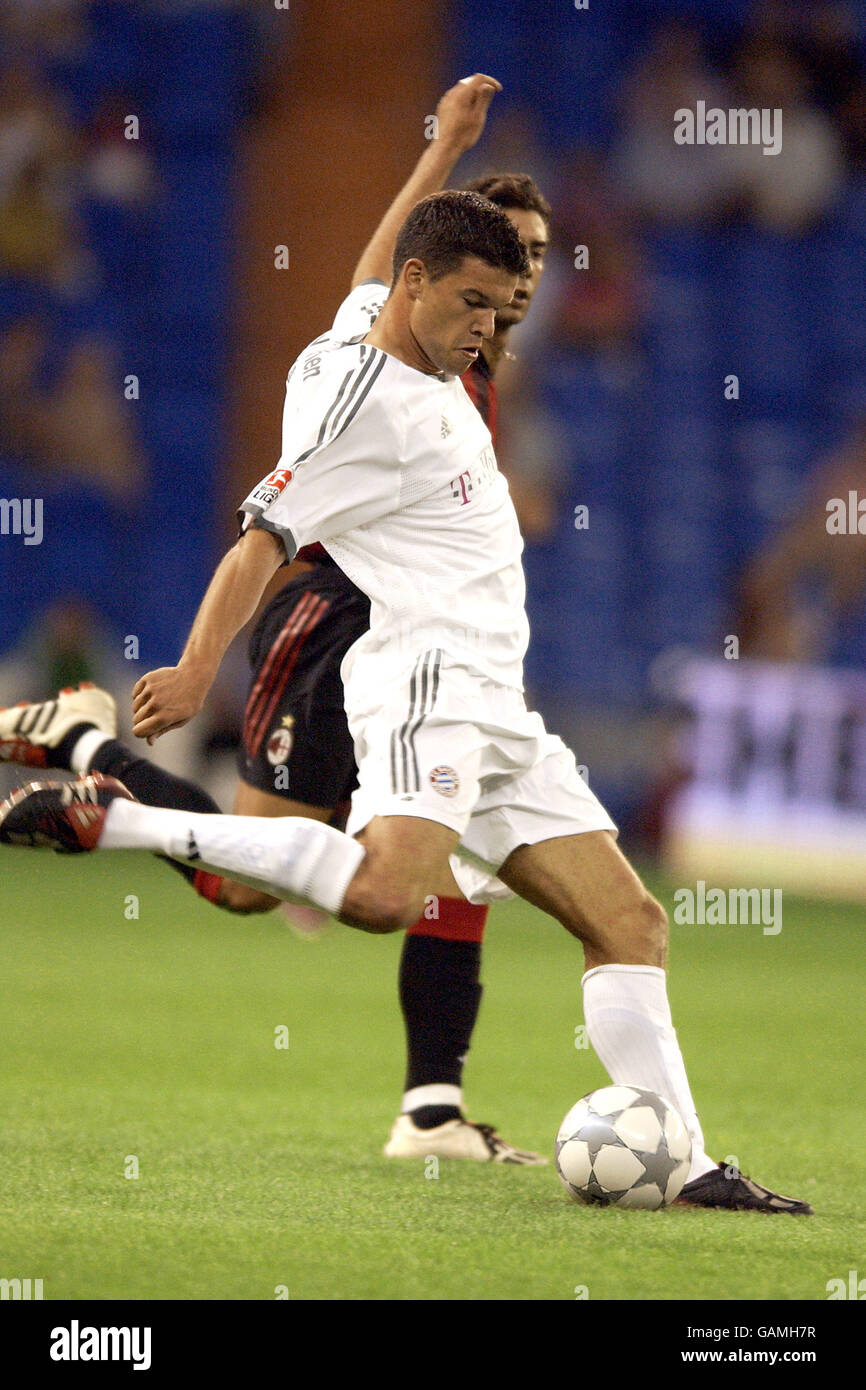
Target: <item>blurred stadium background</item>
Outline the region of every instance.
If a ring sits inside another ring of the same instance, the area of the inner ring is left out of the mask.
[[[42,544],[25,544],[7,507],[0,544],[0,703],[44,697],[57,686],[90,676],[126,696],[142,672],[175,661],[213,564],[232,539],[235,505],[278,458],[284,375],[298,351],[330,322],[363,244],[423,148],[425,118],[456,77],[483,69],[502,81],[482,145],[455,171],[455,182],[495,166],[530,171],[554,206],[553,252],[501,400],[502,460],[522,505],[532,635],[527,671],[532,701],[570,742],[634,847],[665,850],[678,870],[725,874],[751,845],[755,881],[819,892],[866,894],[861,851],[866,815],[866,536],[827,536],[826,501],[866,485],[866,3],[616,0],[581,11],[568,0],[453,0],[437,5],[246,0],[23,0],[0,7],[0,499],[43,499]],[[247,669],[240,641],[202,720],[157,750],[209,784],[224,804]],[[673,110],[696,104],[783,109],[783,150],[673,145]]]

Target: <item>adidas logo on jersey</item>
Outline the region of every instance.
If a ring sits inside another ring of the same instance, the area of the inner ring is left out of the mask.
[[[450,422],[443,415],[441,418],[441,438],[446,439],[451,433],[453,428]]]

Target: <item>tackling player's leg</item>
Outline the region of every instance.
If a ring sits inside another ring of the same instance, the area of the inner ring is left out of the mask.
[[[438,880],[460,836],[451,827],[416,817],[374,817],[356,839],[308,817],[259,818],[203,814],[145,806],[137,803],[121,782],[96,773],[71,783],[39,782],[20,788],[0,806],[0,843],[54,849],[68,853],[95,850],[145,849],[228,873],[285,899],[298,898],[337,914],[344,923],[377,935],[406,929],[419,917],[430,882]]]
[[[280,899],[245,885],[220,876],[212,876],[213,882],[210,892],[203,894],[217,905],[239,914],[251,914],[265,912],[281,906],[295,929],[305,932],[328,921],[328,915],[315,908],[299,904],[281,903]],[[236,791],[233,809],[234,815],[273,818],[289,816],[304,816],[327,824],[333,819],[334,808],[307,804],[270,792],[266,792],[240,781]]]
[[[116,704],[111,694],[89,682],[83,682],[76,688],[64,688],[51,700],[0,709],[0,759],[31,767],[60,769],[84,776],[94,771],[123,782],[134,797],[145,804],[169,806],[201,812],[219,813],[218,805],[202,788],[157,766],[117,740]]]
[[[96,773],[70,783],[38,782],[19,789],[0,806],[0,843],[77,852],[92,850],[144,849],[179,859],[208,871],[226,873],[275,896],[300,899],[337,914],[366,855],[362,844],[322,823],[306,817],[258,818],[204,814],[139,805],[121,783]],[[408,925],[410,905],[418,894],[414,880],[407,886],[382,884],[387,909],[384,922],[357,922],[369,931],[395,930]],[[82,803],[90,806],[85,835],[79,808]]]
[[[76,773],[83,778],[94,772],[121,782],[138,802],[149,805],[219,814],[220,808],[204,789],[186,779],[166,771],[117,740],[116,703],[110,693],[87,681],[77,687],[62,689],[52,700],[0,709],[0,759],[32,767],[53,768]],[[238,906],[219,898],[228,881],[197,871],[194,867],[162,856],[164,862],[187,879],[199,894],[233,911],[269,911],[277,901],[248,889],[238,896]]]
[[[432,883],[422,912],[406,934],[400,969],[400,1000],[406,1029],[407,1067],[402,1106],[384,1150],[387,1157],[439,1156],[524,1164],[546,1163],[545,1158],[506,1143],[492,1126],[473,1124],[463,1114],[462,1074],[480,1004],[480,944],[488,908],[465,902],[446,864],[439,882]],[[115,788],[116,778],[143,804],[216,813],[220,810],[204,790],[155,766],[116,740],[115,702],[108,693],[85,683],[80,689],[63,691],[52,701],[0,711],[0,758],[42,768],[53,766],[82,775],[102,773],[108,781],[90,778],[85,789],[33,799],[43,814],[59,813],[63,848],[85,848],[62,819],[71,815],[80,820],[85,805],[90,818]],[[260,888],[160,855],[187,878],[199,894],[225,910],[242,914],[265,912],[279,906],[299,935],[313,935],[330,914],[308,904],[283,902]],[[241,780],[236,794],[234,814],[266,818],[301,817],[325,823],[333,819],[334,810],[261,789]],[[331,756],[342,747],[341,784],[355,779],[348,735],[330,741]],[[13,818],[10,833],[24,843],[28,833]],[[275,769],[270,762],[261,776],[273,777]],[[291,779],[300,779],[289,758]],[[296,742],[303,760],[303,735]]]

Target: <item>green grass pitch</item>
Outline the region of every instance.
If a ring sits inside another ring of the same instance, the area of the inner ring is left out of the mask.
[[[146,856],[119,854],[80,859],[2,850],[2,1125],[0,1135],[0,1277],[43,1278],[45,1299],[272,1299],[284,1288],[291,1299],[573,1299],[584,1286],[590,1299],[826,1299],[827,1281],[864,1267],[862,1023],[864,911],[785,899],[783,931],[765,937],[759,927],[673,927],[670,990],[674,1015],[711,1151],[778,1188],[809,1199],[818,1213],[811,1220],[673,1209],[658,1214],[587,1208],[570,1203],[551,1168],[527,1170],[442,1162],[436,1178],[420,1163],[386,1161],[379,1155],[402,1090],[402,1032],[395,987],[400,942],[336,927],[316,944],[298,942],[278,918],[230,919],[199,900],[166,867]],[[485,1000],[465,1078],[469,1114],[495,1123],[510,1140],[551,1153],[558,1122],[576,1099],[606,1079],[593,1053],[580,1047],[582,957],[579,947],[554,923],[518,903],[492,912],[484,959]],[[288,1029],[288,1048],[275,1047],[279,1028]],[[652,882],[670,907],[670,889]]]

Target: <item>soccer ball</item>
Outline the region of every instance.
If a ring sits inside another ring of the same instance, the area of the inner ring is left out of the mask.
[[[691,1158],[691,1139],[680,1116],[659,1094],[633,1086],[611,1085],[592,1092],[576,1103],[563,1119],[556,1139],[555,1158],[558,1174],[572,1200],[588,1203],[654,1210],[667,1205],[677,1197],[687,1179]]]

